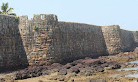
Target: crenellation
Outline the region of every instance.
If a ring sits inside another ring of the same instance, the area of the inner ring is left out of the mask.
[[[38,21],[42,22],[43,21],[47,21],[47,24],[53,23],[57,21],[58,21],[57,16],[52,14],[35,14],[33,18],[33,20],[38,22]],[[51,23],[48,23],[49,22]]]
[[[38,20],[42,20],[42,18],[40,14],[35,14],[33,18],[33,20],[40,21]]]

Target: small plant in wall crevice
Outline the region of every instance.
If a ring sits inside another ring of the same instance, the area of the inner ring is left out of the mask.
[[[114,31],[116,31],[118,29],[114,27],[113,30]]]
[[[19,17],[17,15],[15,18],[16,21],[19,21]]]
[[[34,28],[35,31],[39,31],[37,30],[39,29],[37,25],[35,25]]]

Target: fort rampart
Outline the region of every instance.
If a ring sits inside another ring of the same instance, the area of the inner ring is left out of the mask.
[[[129,51],[133,51],[136,46],[137,46],[138,38],[138,32],[136,31],[129,31],[121,29],[118,25],[100,26],[86,24],[80,23],[66,22],[58,21],[58,19],[56,15],[50,14],[49,15],[43,14],[37,14],[39,15],[34,15],[34,17],[30,20],[29,21],[27,16],[21,16],[20,19],[20,31],[22,35],[25,47],[29,62],[29,64],[38,63],[42,63],[42,64],[47,62],[48,64],[51,62],[58,62],[63,63],[86,57],[95,57],[107,55],[113,55],[122,52]],[[37,31],[34,27],[38,27]]]
[[[27,57],[25,51],[22,40],[20,35],[19,28],[18,26],[19,22],[16,18],[17,17],[12,16],[2,15],[0,15],[0,72],[4,69],[15,69],[25,67],[29,66],[28,65]]]
[[[133,51],[136,46],[138,46],[138,31],[129,31],[121,29],[118,25],[100,26],[86,24],[80,23],[66,22],[58,21],[58,19],[56,15],[50,14],[49,15],[45,14],[41,14],[37,15],[33,15],[35,16],[33,18],[29,20],[27,16],[20,16],[18,21],[15,17],[11,16],[0,15],[1,31],[0,33],[1,39],[0,38],[1,43],[0,50],[1,56],[0,54],[1,67],[6,65],[10,66],[10,65],[14,66],[14,64],[19,66],[21,62],[26,65],[25,62],[26,64],[25,54],[27,55],[27,59],[28,59],[29,65],[38,64],[48,64],[48,65],[54,62],[64,63],[73,61],[74,60],[87,57],[97,57],[107,55],[113,55],[121,52],[132,51]],[[11,61],[14,62],[18,62],[19,64],[11,63]],[[4,32],[3,34],[3,30],[4,28]]]

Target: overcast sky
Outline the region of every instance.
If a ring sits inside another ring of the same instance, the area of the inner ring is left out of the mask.
[[[128,30],[138,30],[138,0],[0,0],[0,4],[1,6],[2,2],[8,2],[10,7],[12,7],[14,8],[14,12],[18,14],[16,15],[28,15],[30,19],[32,16],[33,18],[33,14],[55,14],[57,15],[59,20],[62,21],[78,22],[91,24],[98,25],[110,25],[115,24],[120,25],[121,28]]]

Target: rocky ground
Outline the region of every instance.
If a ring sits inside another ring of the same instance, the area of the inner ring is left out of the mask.
[[[82,59],[77,60],[70,63],[65,64],[67,65],[62,65],[58,63],[55,63],[49,66],[43,65],[37,65],[31,66],[25,69],[9,73],[6,73],[0,74],[0,82],[137,82],[138,78],[130,77],[126,77],[127,74],[132,74],[135,72],[131,70],[129,71],[117,71],[117,69],[124,68],[134,67],[138,66],[138,64],[134,64],[126,63],[127,62],[138,60],[138,48],[136,48],[134,52],[130,52],[120,53],[114,56],[106,56],[100,57],[97,59],[88,58]],[[134,71],[137,72],[138,74],[138,71]]]

